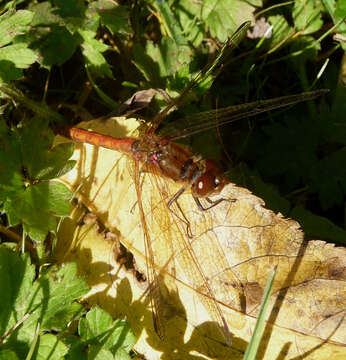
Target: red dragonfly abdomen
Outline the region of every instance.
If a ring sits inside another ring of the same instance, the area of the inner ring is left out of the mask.
[[[132,145],[138,139],[130,138],[116,138],[95,132],[80,128],[65,126],[67,127],[60,127],[57,131],[60,135],[64,136],[76,142],[84,143],[88,143],[94,145],[99,146],[113,150],[119,151],[131,155],[133,151],[132,150]]]

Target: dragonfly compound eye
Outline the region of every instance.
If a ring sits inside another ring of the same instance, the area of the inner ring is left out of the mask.
[[[196,196],[201,197],[205,197],[217,193],[221,191],[225,184],[225,179],[220,170],[218,166],[210,160],[206,162],[206,166],[205,170],[202,175],[197,178],[193,186],[193,191]]]

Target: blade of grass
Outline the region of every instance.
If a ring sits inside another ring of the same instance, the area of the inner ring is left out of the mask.
[[[275,277],[277,267],[275,266],[271,272],[269,276],[263,296],[258,318],[255,327],[254,332],[245,352],[243,360],[255,360],[256,356],[262,335],[265,324],[265,319],[270,298],[272,289],[273,282]]]
[[[27,356],[25,360],[30,360],[32,357],[39,337],[40,325],[40,324],[38,321],[36,329],[34,336],[34,338],[29,351]]]
[[[92,77],[88,68],[88,66],[85,66],[86,71],[88,78],[88,79],[92,85],[92,86],[97,93],[104,102],[111,110],[115,110],[118,109],[119,105],[118,103],[113,100],[100,89],[97,85],[92,78]]]

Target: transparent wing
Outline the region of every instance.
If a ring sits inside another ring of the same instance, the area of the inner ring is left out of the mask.
[[[169,104],[166,108],[156,115],[152,122],[150,133],[154,133],[157,128],[161,122],[167,115],[170,110],[174,107],[178,107],[183,101],[187,93],[195,88],[211,75],[220,71],[220,67],[224,64],[231,51],[239,44],[246,34],[247,30],[251,26],[251,22],[249,21],[242,24],[235,32],[231,37],[223,46],[216,58],[203,69],[195,75],[189,84],[180,95]]]
[[[280,97],[272,99],[256,101],[254,102],[231,106],[214,110],[203,112],[186,117],[182,123],[186,124],[187,123],[192,124],[180,130],[165,128],[163,135],[167,134],[171,140],[175,140],[195,134],[215,127],[220,126],[249,117],[253,116],[272,110],[277,109],[305,101],[311,100],[328,93],[329,90],[321,89],[321,90]]]
[[[142,192],[140,180],[140,166],[139,161],[135,160],[135,164],[134,179],[137,196],[137,200],[142,228],[145,246],[146,267],[149,286],[149,296],[153,314],[153,320],[155,329],[160,338],[165,338],[164,311],[162,304],[162,297],[160,291],[160,283],[159,276],[157,272],[157,264],[155,264],[155,257],[151,239],[151,229],[148,228],[145,212],[142,201]]]
[[[174,214],[169,211],[167,203],[176,191],[170,188],[173,182],[157,175],[154,168],[147,174],[150,181],[151,194],[156,194],[152,197],[147,191],[142,200],[146,218],[144,219],[151,242],[149,252],[151,251],[150,262],[155,266],[159,266],[163,272],[159,275],[168,275],[168,277],[193,289],[193,293],[203,305],[212,320],[218,324],[227,342],[231,343],[230,331],[221,308],[220,303],[226,304],[232,308],[240,310],[241,306],[242,290],[240,283],[231,269],[224,253],[213,231],[213,224],[210,217],[199,210],[195,204],[190,193],[183,195],[182,206],[180,208],[180,197],[178,203],[174,202],[172,207]],[[186,219],[194,225],[193,232],[197,237],[189,238],[185,223],[177,217],[184,217],[180,212],[192,207],[197,213]],[[160,317],[163,312],[160,308],[160,302],[156,302],[156,316]],[[167,320],[158,318],[158,324],[164,324]],[[158,294],[152,293],[153,300],[159,298]],[[160,233],[153,233],[151,229],[160,229]],[[190,306],[185,304],[187,313],[191,311]],[[232,284],[232,286],[224,286],[224,284]],[[219,211],[225,211],[221,206]],[[176,189],[176,183],[173,188]],[[159,282],[155,281],[160,286]]]

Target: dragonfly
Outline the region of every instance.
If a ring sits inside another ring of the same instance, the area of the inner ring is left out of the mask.
[[[155,329],[160,338],[165,339],[165,322],[161,294],[161,285],[158,271],[155,265],[155,250],[152,244],[152,237],[143,206],[143,194],[141,188],[141,177],[143,173],[148,172],[155,174],[159,180],[153,185],[159,187],[151,191],[159,191],[160,184],[166,179],[170,179],[177,183],[182,184],[180,188],[166,203],[167,214],[162,216],[170,217],[180,234],[179,238],[180,243],[167,244],[168,259],[174,259],[175,252],[180,252],[181,266],[185,268],[186,274],[191,280],[191,286],[201,289],[201,300],[213,320],[217,322],[227,343],[231,346],[231,332],[214,293],[213,286],[198,260],[198,256],[191,244],[194,235],[190,227],[190,223],[178,205],[178,201],[182,194],[189,190],[196,204],[198,211],[205,212],[225,201],[237,201],[220,197],[215,200],[215,195],[219,195],[228,181],[218,164],[211,160],[204,159],[195,154],[191,150],[175,141],[184,137],[245,118],[300,102],[314,99],[326,93],[328,90],[320,90],[238,105],[200,113],[194,117],[200,119],[190,127],[168,137],[160,137],[157,133],[158,127],[172,109],[178,107],[183,103],[185,96],[209,77],[218,73],[232,49],[237,46],[246,33],[252,23],[246,22],[240,26],[223,47],[217,57],[194,77],[182,93],[154,117],[145,134],[141,139],[135,137],[129,138],[119,138],[72,126],[64,126],[57,129],[58,133],[76,142],[91,144],[124,153],[133,159],[134,164],[133,179],[135,186],[140,219],[144,241],[147,277],[149,285],[149,294]],[[184,224],[184,231],[180,225]]]

